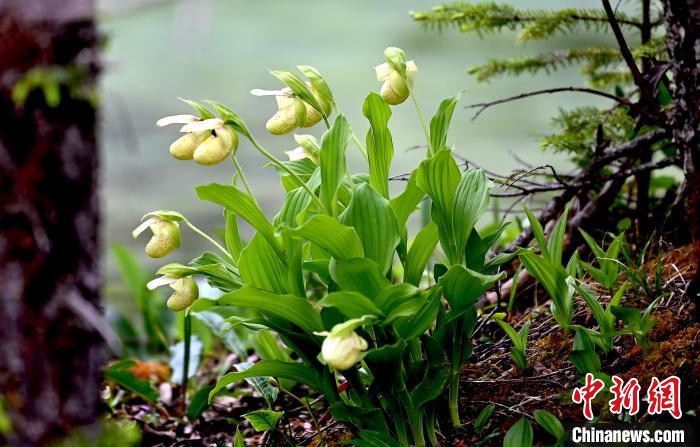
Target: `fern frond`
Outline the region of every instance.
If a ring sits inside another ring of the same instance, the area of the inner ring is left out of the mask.
[[[462,32],[493,33],[505,29],[513,31],[519,31],[518,40],[523,41],[546,38],[558,33],[568,32],[578,25],[582,25],[587,28],[602,29],[607,28],[608,20],[604,11],[600,9],[581,9],[571,8],[559,10],[533,10],[527,9],[519,10],[509,5],[499,4],[493,2],[471,3],[457,2],[438,6],[427,12],[410,12],[413,19],[422,23],[425,27],[440,30],[449,27],[455,27]],[[640,27],[641,23],[622,13],[617,13],[616,18],[621,25]]]

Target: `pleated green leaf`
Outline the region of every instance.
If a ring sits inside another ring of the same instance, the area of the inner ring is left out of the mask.
[[[446,139],[453,113],[456,106],[462,95],[462,92],[460,92],[453,97],[443,100],[441,103],[436,114],[432,118],[430,124],[430,149],[429,156],[432,156],[446,147]]]
[[[505,271],[497,275],[485,275],[466,268],[461,265],[453,265],[440,280],[443,287],[443,294],[453,310],[462,310],[476,302],[482,294],[494,285],[497,280],[505,278]]]
[[[351,135],[350,127],[345,117],[342,115],[337,116],[333,124],[329,130],[324,133],[321,144],[320,157],[320,166],[321,184],[320,199],[329,213],[335,214],[338,189],[342,183],[343,179],[346,174],[346,165],[345,150]]]
[[[296,296],[271,293],[251,286],[245,286],[240,289],[223,295],[215,302],[219,305],[245,307],[254,309],[266,315],[277,317],[285,320],[297,326],[306,332],[322,331],[323,327],[319,313],[304,299]]]
[[[404,282],[418,286],[420,282],[427,263],[432,255],[439,240],[438,227],[434,222],[431,222],[421,230],[416,236],[408,251],[406,265],[404,271]]]
[[[212,183],[211,184],[196,186],[195,189],[197,194],[200,199],[209,201],[222,206],[244,219],[260,233],[277,252],[281,254],[282,250],[281,244],[275,234],[275,230],[273,226],[267,219],[255,201],[245,192],[232,185],[227,185]]]
[[[322,307],[331,307],[336,308],[349,319],[360,318],[366,315],[372,315],[378,317],[383,317],[383,313],[370,299],[363,295],[356,292],[339,291],[337,292],[332,292],[327,295],[316,304]]]
[[[385,275],[392,266],[395,250],[400,241],[400,236],[395,215],[388,201],[376,192],[369,184],[363,183],[355,187],[351,201],[341,217],[343,224],[353,227],[359,237],[363,247],[365,256],[377,262],[381,274]]]
[[[389,281],[380,273],[377,263],[371,259],[365,258],[355,258],[347,260],[335,259],[331,261],[329,269],[332,279],[336,283],[344,290],[358,292],[373,300],[382,290],[390,285]]]
[[[228,385],[238,382],[250,377],[274,377],[287,379],[303,383],[314,389],[319,389],[318,380],[316,374],[310,368],[298,363],[286,362],[275,360],[261,360],[249,368],[244,371],[229,373],[221,377],[214,388],[209,395],[210,403],[216,394]]]
[[[388,128],[388,121],[392,113],[388,104],[376,93],[372,92],[366,97],[362,110],[363,114],[371,124],[367,134],[366,143],[370,174],[370,185],[385,198],[389,197],[388,181],[390,165],[394,154],[394,148],[391,134]]]
[[[287,293],[287,272],[286,267],[266,240],[257,232],[242,251],[239,266],[239,272],[244,284],[253,286],[266,291],[276,293]]]
[[[280,231],[283,235],[305,239],[312,242],[327,251],[334,258],[343,260],[354,258],[360,258],[364,256],[363,246],[355,230],[351,227],[342,224],[332,217],[325,215],[315,215],[298,228],[284,228]]]

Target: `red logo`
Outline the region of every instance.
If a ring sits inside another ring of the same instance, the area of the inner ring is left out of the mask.
[[[615,375],[611,377],[614,383],[610,390],[614,397],[609,402],[610,411],[614,414],[621,414],[623,409],[628,410],[630,415],[636,415],[639,411],[639,394],[641,387],[637,379],[633,378],[631,379],[625,384],[624,380]]]
[[[585,385],[579,388],[574,388],[572,397],[573,402],[579,404],[583,403],[583,415],[588,420],[592,420],[594,416],[592,409],[592,401],[596,396],[604,387],[604,381],[594,378],[593,374],[587,373],[585,377]]]
[[[660,414],[667,410],[675,419],[679,419],[682,415],[680,405],[680,387],[681,381],[678,376],[672,376],[661,381],[653,377],[647,392],[649,405],[648,410],[649,415]]]

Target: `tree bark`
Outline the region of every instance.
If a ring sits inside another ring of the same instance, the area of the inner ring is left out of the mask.
[[[5,441],[18,446],[42,446],[52,437],[66,433],[74,426],[93,423],[98,415],[103,344],[98,334],[100,324],[98,246],[98,154],[96,140],[95,80],[99,70],[98,37],[95,25],[93,0],[4,0],[0,5],[0,392],[12,422],[12,433]]]
[[[687,294],[700,305],[700,281],[698,263],[700,259],[700,225],[698,221],[700,217],[700,0],[664,0],[664,17],[667,34],[667,45],[671,58],[671,69],[673,73],[674,87],[672,91],[673,101],[673,110],[671,118],[671,125],[674,141],[682,152],[684,163],[685,182],[683,191],[687,215],[687,222],[690,227],[694,248],[695,276],[687,290]]]

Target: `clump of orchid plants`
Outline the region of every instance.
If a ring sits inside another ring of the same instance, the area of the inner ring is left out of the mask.
[[[209,398],[244,378],[264,376],[298,381],[324,396],[335,419],[345,424],[355,435],[377,445],[435,445],[438,408],[448,408],[454,425],[460,425],[457,404],[459,370],[471,354],[471,337],[476,321],[475,301],[502,277],[494,272],[509,256],[488,259],[487,253],[504,228],[482,235],[475,226],[487,207],[491,185],[481,170],[461,170],[447,144],[448,128],[460,94],[444,100],[428,125],[413,94],[416,66],[398,47],[385,50],[385,62],[376,67],[381,93],[370,92],[361,108],[370,126],[363,144],[335,102],[328,83],[315,68],[299,65],[299,74],[283,70],[270,72],[285,85],[279,90],[252,90],[253,95],[275,97],[278,109],[266,124],[270,133],[281,135],[322,123],[326,128],[320,141],[310,135],[294,135],[295,143],[285,142],[289,160],[282,160],[259,144],[240,115],[221,103],[187,101],[198,115],[179,115],[159,120],[159,125],[181,122],[184,135],[171,146],[172,156],[211,165],[231,157],[236,174],[231,184],[211,183],[195,187],[198,197],[224,209],[225,235],[219,243],[174,211],[154,211],[137,230],[152,229],[154,236],[147,253],[158,258],[169,254],[180,244],[179,224],[185,224],[212,243],[217,252],[207,252],[187,265],[174,263],[163,266],[150,286],[168,285],[176,291],[167,303],[172,310],[195,313],[221,306],[254,309],[259,317],[251,321],[233,317],[229,323],[268,328],[298,355],[298,361],[261,360],[249,368],[222,376]],[[389,181],[394,149],[389,123],[394,108],[411,97],[426,135],[426,158],[410,173],[399,194],[390,195]],[[272,219],[264,214],[236,156],[239,136],[249,142],[238,150],[257,150],[269,159],[280,178],[282,207]],[[351,139],[367,163],[368,173],[351,173],[345,159]],[[225,293],[219,297],[198,297],[194,276],[199,276]],[[425,206],[430,217],[417,232],[409,222],[410,217]],[[242,219],[255,229],[254,235],[244,242],[237,226]]]

